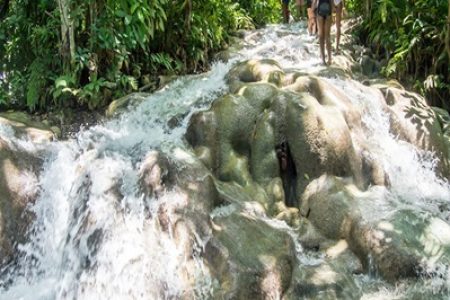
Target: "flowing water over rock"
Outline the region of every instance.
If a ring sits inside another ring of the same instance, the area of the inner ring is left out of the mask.
[[[449,296],[450,222],[450,186],[448,182],[448,131],[445,118],[426,106],[421,98],[391,85],[372,82],[367,86],[351,79],[352,61],[344,55],[334,58],[338,65],[328,68],[320,67],[315,39],[308,36],[302,23],[289,26],[273,26],[246,34],[227,63],[215,63],[209,73],[180,78],[113,119],[79,133],[76,138],[64,142],[46,141],[34,142],[27,136],[18,137],[11,125],[0,123],[0,150],[13,149],[37,160],[41,167],[35,178],[22,179],[29,185],[23,191],[29,201],[28,213],[34,221],[29,227],[27,237],[16,239],[19,244],[15,252],[1,250],[3,265],[0,280],[0,299],[306,299],[379,299],[440,298]],[[6,161],[16,161],[2,155],[4,178]]]

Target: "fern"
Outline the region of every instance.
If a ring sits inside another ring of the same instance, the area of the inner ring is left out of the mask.
[[[26,104],[29,110],[34,111],[38,104],[42,108],[45,104],[45,96],[44,98],[46,84],[47,82],[45,78],[44,73],[46,69],[46,66],[40,58],[36,58],[30,66],[30,74],[27,85],[26,100]]]

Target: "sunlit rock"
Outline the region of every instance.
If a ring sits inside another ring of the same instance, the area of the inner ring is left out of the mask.
[[[345,250],[334,257],[327,257],[322,260],[320,264],[314,263],[303,265],[296,269],[293,276],[290,288],[283,297],[284,300],[305,299],[357,299],[361,297],[361,292],[352,275],[361,271],[358,259],[349,250]]]
[[[428,106],[424,98],[414,93],[409,92],[396,88],[391,87],[387,88],[381,88],[386,101],[391,123],[391,131],[401,139],[413,144],[422,149],[435,152],[440,160],[439,165],[440,170],[445,177],[449,178],[450,174],[450,141],[450,135],[448,130],[450,122],[447,112]]]
[[[109,117],[113,117],[113,116],[125,111],[129,106],[136,105],[141,102],[147,97],[151,94],[145,93],[134,93],[122,97],[113,101],[110,103],[105,111],[105,116]]]
[[[43,143],[51,141],[60,134],[60,129],[56,127],[50,127],[41,122],[33,121],[27,114],[20,112],[11,112],[7,113],[0,113],[0,125],[8,126],[13,129],[14,135],[18,138],[24,138],[29,140],[35,143]]]
[[[9,144],[0,137],[0,263],[3,264],[12,259],[17,245],[25,240],[25,235],[29,225],[32,220],[32,214],[26,211],[26,207],[35,200],[38,194],[38,185],[37,176],[41,162],[38,158],[22,150],[16,149],[13,145]]]
[[[226,217],[217,217],[212,219],[214,226],[214,238],[209,241],[205,249],[205,256],[213,276],[218,278],[220,287],[215,291],[214,298],[259,299],[279,299],[286,291],[290,285],[292,273],[296,265],[295,250],[291,237],[284,231],[278,230],[263,221],[244,214],[233,214]]]
[[[29,204],[34,202],[38,195],[38,176],[42,163],[40,155],[13,142],[16,137],[37,144],[42,144],[51,142],[55,137],[55,133],[51,131],[49,127],[42,123],[34,121],[24,113],[14,112],[0,114],[0,125],[2,128],[2,136],[0,136],[0,262],[5,263],[13,259],[17,245],[25,240],[25,236],[32,219],[32,214],[25,209]]]
[[[256,82],[267,82],[272,83],[278,86],[282,84],[284,76],[284,72],[280,66],[276,61],[268,59],[262,60],[251,60],[240,63],[236,66],[228,73],[227,78],[230,87],[230,91],[233,93],[237,92],[245,83]]]
[[[262,201],[270,213],[280,213],[272,209],[280,197],[279,189],[274,189],[273,180],[279,178],[282,182],[286,206],[297,206],[303,190],[310,181],[326,173],[344,177],[351,177],[358,186],[363,188],[369,184],[386,184],[383,168],[374,160],[363,155],[364,144],[361,138],[361,114],[340,91],[317,77],[304,76],[300,74],[292,77],[291,83],[284,90],[268,83],[250,83],[242,85],[236,94],[227,95],[215,101],[210,110],[194,114],[185,136],[198,156],[220,181],[236,183],[245,189],[256,191],[261,187],[265,190],[267,199]]]
[[[324,175],[318,179],[310,183],[303,194],[300,208],[303,215],[309,219],[319,230],[322,234],[331,239],[337,240],[349,237],[350,231],[355,222],[359,221],[360,215],[357,203],[352,194],[346,188],[346,184],[343,179]]]

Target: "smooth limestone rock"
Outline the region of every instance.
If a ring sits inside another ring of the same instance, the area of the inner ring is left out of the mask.
[[[360,140],[353,138],[351,132],[361,133],[361,116],[359,111],[353,108],[349,99],[338,90],[329,86],[320,78],[293,74],[289,74],[290,79],[285,81],[292,83],[282,90],[273,84],[264,82],[268,75],[278,71],[278,66],[265,62],[257,64],[250,60],[248,66],[240,64],[230,72],[229,80],[239,82],[240,89],[234,94],[227,95],[215,101],[209,110],[195,114],[190,121],[186,137],[199,157],[220,181],[233,182],[248,190],[256,191],[262,187],[267,195],[264,206],[269,209],[271,214],[277,214],[281,212],[272,209],[276,203],[280,201],[280,194],[277,188],[272,185],[273,180],[282,179],[284,197],[292,200],[286,202],[289,206],[296,205],[302,192],[311,179],[319,177],[325,172],[339,176],[351,177],[361,188],[370,184],[384,184],[384,172],[378,163],[362,155],[363,144]],[[284,143],[288,144],[293,172],[293,176],[286,176],[277,156],[277,148]],[[252,83],[242,83],[243,78],[247,81],[263,81]]]
[[[401,139],[413,144],[424,150],[435,152],[440,160],[439,167],[441,174],[450,180],[450,163],[449,159],[450,147],[450,137],[448,127],[450,123],[447,112],[428,106],[425,99],[417,94],[393,87],[382,87],[380,88],[385,98],[387,106],[386,109],[389,113],[391,124],[391,131]]]
[[[263,299],[278,298],[289,288],[292,272],[297,263],[293,238],[284,230],[271,225],[261,219],[265,214],[265,210],[258,202],[254,202],[247,196],[250,192],[237,185],[230,185],[216,180],[198,158],[180,149],[175,149],[168,160],[167,155],[156,151],[149,152],[140,168],[141,188],[147,195],[155,197],[160,203],[156,217],[162,234],[171,235],[186,258],[187,265],[194,264],[199,255],[203,259],[205,271],[210,276],[213,283],[213,298]],[[195,284],[188,275],[183,284],[195,291]],[[177,193],[176,201],[164,201],[165,194]],[[184,267],[180,267],[180,271],[190,273]],[[185,297],[194,297],[188,291]]]
[[[27,205],[34,202],[38,194],[38,177],[42,163],[39,153],[32,152],[9,140],[7,136],[0,137],[0,264],[4,264],[14,259],[17,244],[23,242],[29,225],[33,218],[32,214],[26,210]],[[28,140],[38,144],[51,142],[54,138],[54,133],[50,131],[49,127],[37,122],[31,121],[25,114],[19,113],[7,113],[0,116],[0,126],[7,132],[13,136]]]
[[[431,274],[433,269],[440,265],[447,265],[450,258],[450,226],[444,221],[433,215],[410,210],[391,208],[393,213],[387,217],[381,214],[378,218],[373,210],[371,213],[361,211],[366,207],[360,191],[353,185],[340,178],[325,175],[310,183],[303,195],[301,210],[312,224],[327,238],[335,240],[345,239],[348,246],[360,259],[366,271],[373,269],[388,281],[393,282],[401,278],[416,277],[425,273]],[[369,213],[376,217],[368,218]]]
[[[362,295],[361,290],[356,283],[352,275],[361,272],[361,267],[358,258],[349,250],[345,242],[339,242],[334,245],[330,251],[335,251],[328,256],[319,264],[309,264],[302,265],[295,269],[290,288],[283,296],[282,300],[307,299],[360,299]]]
[[[61,132],[59,128],[55,127],[51,127],[43,123],[32,120],[30,116],[25,113],[21,112],[6,112],[4,113],[0,113],[0,125],[8,126],[12,128],[16,137],[30,140],[34,143],[43,143],[48,142],[53,140],[59,136]]]
[[[23,151],[19,151],[11,146],[4,140],[0,138],[0,263],[3,264],[12,259],[15,251],[17,244],[24,241],[26,231],[29,224],[32,219],[32,215],[25,210],[26,206],[34,201],[37,196],[37,175],[40,160]]]
[[[276,61],[268,59],[264,59],[262,60],[251,60],[242,62],[236,65],[227,75],[227,80],[229,84],[231,93],[237,93],[245,83],[254,82],[269,82],[274,84],[280,87],[284,79],[284,72],[281,67]]]
[[[211,271],[219,281],[220,287],[212,298],[231,299],[279,299],[289,288],[293,271],[297,263],[295,253],[295,249],[292,239],[286,232],[278,230],[261,220],[245,214],[234,213],[225,217],[212,218],[214,238],[209,241],[205,249],[205,256]]]
[[[270,216],[297,228],[298,238],[306,250],[324,252],[333,241],[343,241],[355,268],[345,271],[341,278],[348,278],[348,273],[374,270],[388,281],[395,282],[401,278],[416,278],[422,271],[420,266],[430,259],[423,245],[416,243],[411,235],[399,230],[390,230],[387,224],[403,217],[389,219],[385,213],[365,212],[368,202],[366,190],[378,187],[382,191],[391,185],[381,163],[372,156],[366,145],[362,128],[361,113],[344,93],[320,77],[296,72],[284,72],[279,65],[270,60],[258,61],[252,60],[237,65],[228,75],[231,93],[216,100],[209,110],[194,114],[187,129],[186,138],[199,158],[210,172],[216,187],[218,203],[239,206],[238,211],[250,210],[254,216]],[[424,106],[420,98],[400,90],[395,83],[371,82],[386,98],[385,110],[393,118],[406,118],[399,122],[397,132],[405,131],[405,139],[414,144],[419,138],[424,149],[433,150],[440,149],[443,163],[448,156],[446,144],[448,128],[448,114]],[[345,279],[328,281],[321,285],[308,282],[315,270],[340,265],[330,261],[314,268],[294,269],[293,278],[297,278],[285,294],[287,299],[294,297],[338,297],[348,293],[355,295],[354,283]],[[435,124],[419,134],[404,111],[406,105],[414,105],[427,112],[428,116],[417,115],[422,125],[428,121],[431,114]],[[375,193],[375,202],[386,203],[385,193]],[[225,246],[215,246],[223,257],[229,257]],[[287,175],[286,164],[293,166],[294,172]],[[228,288],[232,279],[228,278],[220,283]],[[225,268],[225,259],[215,263]],[[446,251],[438,261],[446,261]],[[336,76],[345,78],[346,70]],[[294,199],[291,203],[288,198],[291,193]],[[394,222],[395,227],[404,226]],[[405,105],[406,98],[411,100]],[[383,101],[381,93],[378,98]]]
[[[110,103],[105,111],[105,115],[110,118],[124,111],[131,105],[135,105],[141,102],[147,97],[151,94],[148,93],[134,93],[125,96],[121,98],[115,100]]]

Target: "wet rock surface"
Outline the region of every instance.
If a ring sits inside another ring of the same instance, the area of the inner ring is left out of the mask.
[[[0,135],[0,263],[3,264],[10,262],[14,257],[17,245],[25,240],[28,227],[33,219],[32,213],[26,210],[27,206],[33,203],[37,197],[38,193],[38,175],[43,162],[41,155],[38,151],[30,150],[23,146],[10,141],[6,136],[18,137],[36,144],[50,143],[54,138],[55,134],[48,127],[43,124],[28,120],[25,115],[18,114],[12,115],[3,114],[0,118],[0,126],[2,126],[3,138]]]
[[[231,93],[215,101],[210,109],[193,115],[185,137],[219,185],[219,195],[226,194],[224,203],[233,203],[244,209],[248,203],[255,203],[260,214],[284,219],[295,227],[313,226],[298,238],[306,249],[325,253],[332,240],[345,242],[345,251],[314,267],[307,267],[296,261],[292,273],[292,279],[288,289],[279,289],[286,299],[323,297],[334,298],[358,298],[360,295],[351,274],[375,272],[388,282],[394,283],[403,278],[418,278],[431,257],[423,249],[430,247],[416,239],[427,231],[428,217],[420,222],[415,213],[400,210],[391,216],[366,213],[364,193],[375,186],[388,192],[391,180],[380,162],[370,155],[362,123],[362,114],[344,93],[321,77],[286,72],[271,60],[253,61],[238,64],[228,75]],[[434,149],[440,153],[442,170],[446,169],[447,159],[445,129],[440,123],[446,116],[439,116],[416,95],[393,87],[385,88],[377,86],[372,89],[375,95],[378,89],[385,93],[378,98],[387,100],[386,111],[394,119],[401,119],[392,130],[409,142],[428,150]],[[213,249],[228,258],[216,263],[222,274],[218,277],[236,275],[224,261],[233,260],[226,243]],[[419,223],[414,235],[405,234],[405,227],[412,219]],[[406,117],[405,106],[411,110],[429,112],[425,115],[416,114],[414,121]],[[293,205],[297,209],[296,222],[286,217]],[[442,251],[437,260],[444,264],[448,258],[447,249]],[[428,118],[434,119],[425,130],[414,124],[427,122]],[[296,172],[285,172],[289,167]],[[306,226],[303,218],[312,224]],[[343,272],[342,265],[350,268]],[[265,298],[255,292],[253,296]],[[445,243],[435,247],[447,247]],[[319,279],[313,280],[316,272]]]

